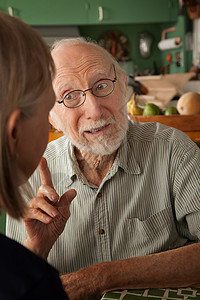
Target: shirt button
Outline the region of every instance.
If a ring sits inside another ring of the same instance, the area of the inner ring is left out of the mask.
[[[105,230],[104,229],[100,229],[99,232],[100,236],[101,235],[105,234]]]
[[[100,192],[97,196],[97,198],[101,198],[102,197],[102,193]]]

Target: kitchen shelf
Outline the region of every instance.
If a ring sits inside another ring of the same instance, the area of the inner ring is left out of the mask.
[[[161,115],[149,116],[134,116],[129,114],[130,119],[136,122],[158,122],[165,125],[172,127],[173,127],[182,131],[186,134],[200,147],[200,114],[194,115],[177,115],[165,116]]]
[[[194,115],[174,115],[166,116],[162,115],[148,116],[134,116],[129,114],[130,119],[131,119],[136,122],[158,122],[168,126],[173,127],[185,132],[196,131],[200,131],[200,114]]]

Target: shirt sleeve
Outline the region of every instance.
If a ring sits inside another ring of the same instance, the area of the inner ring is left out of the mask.
[[[200,241],[200,150],[194,143],[194,146],[184,150],[180,146],[179,153],[174,153],[180,156],[179,166],[177,166],[177,170],[174,177],[174,182],[173,189],[175,202],[174,204],[176,217],[178,221],[182,226],[182,234],[187,236],[187,230],[191,236],[188,237]]]

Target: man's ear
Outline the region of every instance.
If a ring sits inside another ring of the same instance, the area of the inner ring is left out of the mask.
[[[127,77],[125,70],[124,72],[123,70],[122,77],[126,85],[126,88],[128,86]]]
[[[9,150],[12,156],[14,156],[16,152],[16,148],[18,141],[18,139],[20,131],[20,125],[21,113],[20,109],[15,109],[10,116],[8,120],[7,127],[7,137]]]
[[[55,130],[62,131],[57,125],[55,121],[54,122],[54,117],[52,117],[53,113],[55,117],[55,114],[51,111],[49,115],[49,123],[55,128],[57,129]]]

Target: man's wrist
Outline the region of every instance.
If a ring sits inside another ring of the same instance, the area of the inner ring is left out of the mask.
[[[44,249],[41,252],[41,248],[36,246],[37,245],[34,245],[29,238],[27,238],[24,243],[24,246],[34,253],[39,256],[45,260],[47,260],[48,254],[50,252]]]
[[[115,285],[113,281],[112,283],[110,280],[111,277],[113,280],[113,276],[112,267],[114,262],[110,263],[111,262],[102,262],[104,263],[100,263],[94,266],[92,266],[96,268],[96,271],[97,275],[96,275],[99,287],[99,289],[102,294],[104,294],[108,291],[109,291],[113,289]]]

